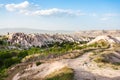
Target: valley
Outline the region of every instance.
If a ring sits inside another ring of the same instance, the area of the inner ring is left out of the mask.
[[[0,79],[3,80],[57,80],[107,80],[119,80],[120,76],[119,77],[120,71],[120,38],[119,36],[109,35],[103,35],[99,34],[98,36],[82,36],[77,33],[71,34],[36,34],[14,33],[10,33],[6,35],[1,35],[0,40]]]

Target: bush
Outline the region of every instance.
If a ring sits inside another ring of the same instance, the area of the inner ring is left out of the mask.
[[[0,45],[3,45],[4,43],[4,41],[2,40],[0,40]]]
[[[20,60],[20,59],[16,57],[11,57],[13,58],[9,58],[5,60],[4,61],[4,66],[7,68],[14,64],[15,64],[21,61]]]
[[[36,62],[36,65],[38,66],[43,63],[39,62]]]
[[[26,51],[21,51],[18,55],[19,58],[23,58],[28,55],[28,52]]]
[[[6,80],[4,78],[8,76],[7,72],[6,74],[7,70],[8,69],[0,69],[0,80]]]

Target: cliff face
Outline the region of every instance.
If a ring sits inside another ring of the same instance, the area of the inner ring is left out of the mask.
[[[78,43],[82,41],[87,41],[87,42],[91,40],[93,38],[87,37],[82,37],[78,35],[74,35],[60,34],[52,34],[54,35],[50,34],[32,34],[18,33],[14,33],[7,35],[8,37],[8,42],[13,45],[16,44],[18,44],[22,46],[28,48],[26,47],[37,46],[35,47],[39,46],[39,47],[54,43],[54,42],[58,42],[62,43],[63,41],[76,42]]]

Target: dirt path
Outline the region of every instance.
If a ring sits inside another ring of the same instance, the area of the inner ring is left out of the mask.
[[[94,65],[91,62],[89,57],[90,53],[86,53],[82,56],[75,59],[68,59],[68,60],[65,60],[62,62],[67,63],[70,68],[74,69],[75,72],[75,75],[74,78],[75,78],[75,80],[87,80],[87,79],[90,79],[90,80],[95,80],[95,78],[94,75],[89,73],[88,71],[85,70],[90,70],[90,67],[92,69],[92,67],[95,67],[96,65]],[[65,62],[64,61],[65,61]]]
[[[85,76],[86,78],[86,76],[82,74],[86,72],[83,72],[91,66],[91,63],[88,57],[89,57],[89,54],[87,53],[85,54],[82,56],[76,59],[69,60],[68,63],[69,66],[74,69],[75,73],[75,79],[80,80],[81,78],[81,76]],[[86,75],[88,75],[87,73]],[[89,74],[89,76],[90,76],[90,75]]]
[[[70,68],[74,69],[75,73],[75,80],[120,80],[120,70],[114,70],[110,68],[102,68],[98,67],[96,63],[91,61],[89,57],[91,53],[85,53],[84,55],[78,58],[74,59],[70,59],[65,62],[68,63],[69,67],[72,67]]]

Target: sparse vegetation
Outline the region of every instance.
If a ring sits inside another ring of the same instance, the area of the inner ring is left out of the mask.
[[[90,56],[94,62],[95,61],[98,65],[100,67],[110,67],[116,70],[120,69],[120,63],[113,60],[112,61],[112,57],[114,57],[115,56],[114,52],[116,52],[110,49],[108,49],[106,50],[99,51],[99,50],[95,52],[92,52],[94,53]],[[118,57],[116,57],[116,58],[117,58]]]
[[[104,62],[104,58],[102,57],[97,57],[93,60],[97,63]]]
[[[8,45],[9,45],[7,41],[6,40],[7,38],[5,37],[1,39],[0,40],[0,48],[1,46],[0,53],[0,79],[4,79],[7,75],[7,69],[13,65],[23,62],[32,62],[36,61],[36,65],[38,66],[43,63],[40,62],[36,60],[39,60],[53,58],[54,58],[65,55],[64,58],[75,58],[81,55],[82,55],[87,52],[93,52],[93,55],[91,55],[92,60],[99,64],[100,67],[107,66],[109,66],[113,68],[114,69],[120,69],[120,63],[116,63],[110,62],[109,57],[112,54],[109,54],[103,53],[107,50],[109,50],[110,44],[102,40],[89,45],[85,44],[87,42],[85,41],[78,43],[74,42],[64,41],[60,43],[61,42],[54,42],[51,44],[45,45],[41,47],[37,46],[37,47],[34,46],[27,49],[17,49],[21,47],[19,44],[15,44],[14,46],[18,48],[15,49],[8,49]],[[58,71],[56,71],[47,76],[45,80],[73,80],[73,70],[69,68],[65,67],[66,68],[63,68]],[[118,46],[120,45],[116,44],[116,45],[114,44],[115,49],[114,50],[115,52],[116,46],[119,50]],[[81,50],[81,53],[80,51],[76,52],[78,51],[76,50]]]
[[[92,48],[96,48],[98,45],[97,43],[90,45],[83,44],[86,42],[84,42],[82,43],[81,41],[82,47],[79,43],[71,42],[66,42],[58,43],[60,42],[56,42],[52,44],[50,44],[47,46],[46,47],[44,46],[40,48],[38,47],[32,47],[28,49],[24,50],[13,49],[11,50],[5,49],[0,51],[0,62],[2,65],[1,64],[0,69],[4,70],[5,69],[9,68],[12,65],[22,62],[35,61],[41,59],[48,58],[46,59],[51,58],[53,58],[59,56],[60,56],[74,50],[83,50],[83,52],[81,53],[75,53],[77,54],[71,57],[70,55],[70,59],[71,58],[75,57],[74,58],[86,52],[88,52],[92,50],[94,49]],[[39,63],[36,63],[36,65],[39,65]],[[1,70],[0,73],[3,73]],[[103,42],[102,45],[104,45]],[[98,61],[100,60],[99,58]],[[39,55],[36,55],[37,54]]]
[[[45,80],[74,80],[74,72],[71,68],[65,67],[61,69],[52,73],[47,76],[46,76]]]
[[[109,43],[102,40],[99,41],[94,43],[87,46],[96,48],[98,47],[99,48],[109,48],[110,47]]]
[[[4,75],[6,74],[7,75],[5,70],[11,66],[15,64],[20,63],[23,59],[24,61],[22,62],[25,62],[28,58],[29,60],[27,61],[36,61],[36,59],[34,58],[37,53],[38,55],[36,56],[38,56],[37,60],[42,58],[43,59],[45,58],[53,55],[53,57],[55,56],[59,56],[64,54],[72,49],[79,44],[71,42],[64,42],[62,43],[54,43],[53,45],[46,47],[48,48],[44,47],[41,48],[37,47],[32,47],[26,50],[10,49],[12,50],[6,49],[4,49],[0,51],[0,65],[1,63],[0,68],[0,78],[5,77]],[[37,62],[36,65],[40,65],[42,63]],[[26,57],[28,56],[31,58]],[[34,60],[31,60],[32,59]]]

